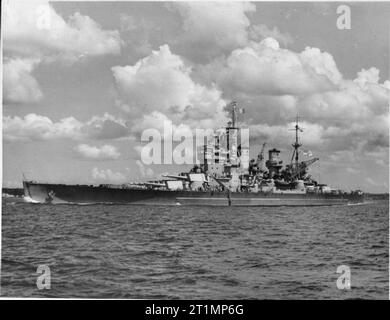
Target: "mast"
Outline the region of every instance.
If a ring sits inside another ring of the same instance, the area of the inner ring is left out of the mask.
[[[237,117],[236,111],[237,103],[235,102],[233,102],[232,117],[232,125],[234,129],[236,127]]]
[[[231,125],[229,125],[229,128],[235,128],[237,120],[237,112],[236,107],[237,109],[237,103],[236,101],[232,101],[230,104],[231,108]]]
[[[291,161],[291,163],[294,158],[295,155],[295,169],[298,170],[299,166],[299,149],[302,145],[299,141],[299,131],[303,132],[302,128],[299,127],[299,116],[297,113],[296,119],[296,123],[293,130],[295,130],[295,141],[292,145],[294,149],[293,155]]]
[[[232,107],[231,108],[231,121],[228,122],[228,125],[226,129],[227,141],[227,163],[230,163],[231,158],[230,151],[230,143],[231,145],[230,136],[230,130],[233,130],[237,128],[235,128],[237,117],[236,111],[237,103],[236,101],[232,101],[228,106]]]

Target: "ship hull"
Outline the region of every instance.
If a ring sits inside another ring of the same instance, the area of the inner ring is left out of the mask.
[[[51,184],[23,181],[25,197],[32,202],[40,203],[61,204],[96,204],[100,203],[115,204],[167,205],[211,206],[256,206],[260,207],[281,206],[319,206],[342,205],[350,203],[356,203],[364,201],[362,196],[346,194],[340,195],[327,194],[285,193],[256,193],[197,191],[181,191],[132,189],[128,188],[100,186],[78,185]]]

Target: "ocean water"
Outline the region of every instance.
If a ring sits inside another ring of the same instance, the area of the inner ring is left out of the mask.
[[[120,205],[41,205],[24,203],[18,198],[3,198],[2,221],[1,295],[11,297],[109,298],[202,299],[389,299],[389,207],[387,201],[377,201],[366,205],[308,208],[246,208],[180,207]],[[341,265],[349,266],[351,273],[351,290],[339,290],[335,282],[339,276],[336,269]],[[37,289],[37,267],[43,264],[50,267],[51,289],[41,290]]]

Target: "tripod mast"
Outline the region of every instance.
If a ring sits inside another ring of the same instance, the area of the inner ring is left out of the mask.
[[[299,141],[299,131],[302,132],[303,132],[302,128],[300,127],[299,126],[299,116],[297,113],[296,119],[296,123],[293,130],[295,130],[295,141],[292,145],[294,149],[294,150],[291,161],[292,162],[295,155],[295,167],[297,171],[299,167],[299,149],[302,145]]]

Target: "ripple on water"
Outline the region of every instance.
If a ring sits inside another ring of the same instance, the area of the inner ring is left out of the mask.
[[[340,299],[388,299],[388,203],[384,201],[362,206],[327,207],[319,208],[227,208],[105,205],[83,206],[50,206],[19,203],[7,198],[3,202],[1,292],[4,296],[127,298],[171,299],[175,298],[284,299],[290,298],[315,299],[325,298]],[[51,267],[52,289],[43,292],[36,289],[36,269],[39,264],[47,264]],[[352,289],[347,292],[342,292],[336,288],[337,267],[343,263],[351,267]]]

